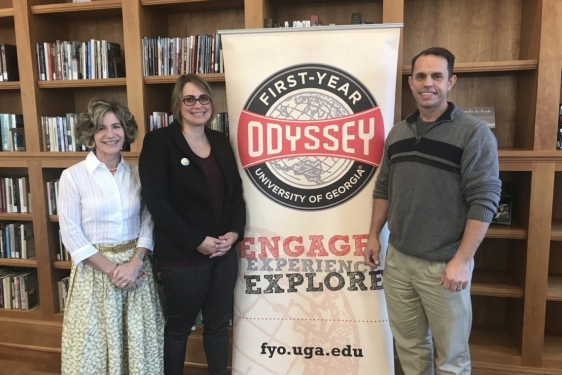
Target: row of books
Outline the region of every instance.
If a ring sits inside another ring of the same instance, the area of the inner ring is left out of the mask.
[[[67,305],[67,300],[69,285],[69,277],[65,277],[57,282],[58,293],[59,307],[59,311],[65,311],[66,303]]]
[[[7,309],[16,309],[29,310],[39,305],[38,280],[36,270],[24,271],[21,270],[15,271],[11,269],[0,268],[0,308]]]
[[[169,114],[165,112],[152,112],[154,113],[148,116],[149,131],[157,129],[168,126],[174,119],[173,115]],[[215,118],[210,122],[209,128],[225,133],[228,137],[229,133],[228,118],[228,112],[221,112],[216,114]]]
[[[86,42],[74,41],[64,41],[58,40],[54,43],[42,42],[36,43],[36,48],[38,72],[39,80],[64,80],[87,79],[96,79],[125,77],[124,64],[121,54],[121,48],[119,44],[102,40],[92,39]]]
[[[78,121],[78,114],[74,113],[68,113],[64,116],[59,116],[53,117],[45,116],[41,116],[42,143],[44,151],[67,152],[86,151],[86,146],[79,144],[75,136],[75,127]]]
[[[169,114],[166,112],[152,112],[154,113],[148,116],[149,131],[165,127],[171,123],[172,123],[174,118],[173,115]]]
[[[224,73],[224,68],[220,37],[219,34],[214,33],[212,34],[195,35],[179,38],[158,37],[152,38],[146,37],[142,39],[143,74],[146,76],[174,75],[192,73],[202,74],[215,73]]]
[[[228,138],[229,136],[229,132],[228,113],[226,112],[221,112],[216,114],[216,116],[212,121],[209,127],[214,130],[224,133]]]
[[[0,43],[0,81],[19,81],[19,71],[17,57],[17,53],[16,46],[9,44],[4,43]]]
[[[14,176],[8,176],[4,177],[0,177],[0,212],[17,213],[27,213],[31,212],[31,197],[29,187],[29,181],[28,176],[12,177]]]
[[[1,147],[2,151],[25,151],[25,143],[23,118],[23,114],[5,113],[0,113],[0,136],[2,145]]]
[[[30,259],[35,257],[35,246],[33,228],[33,224],[30,222],[4,222],[0,222],[0,258],[19,259]]]

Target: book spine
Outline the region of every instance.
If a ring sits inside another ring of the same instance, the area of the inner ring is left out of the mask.
[[[1,71],[2,75],[2,79],[3,81],[7,81],[8,79],[6,57],[6,52],[5,43],[1,43],[0,46],[1,63],[2,67]]]

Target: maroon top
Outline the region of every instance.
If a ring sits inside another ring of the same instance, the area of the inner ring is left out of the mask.
[[[225,184],[223,176],[219,166],[212,152],[207,158],[201,158],[197,156],[199,162],[206,176],[209,200],[216,223],[220,223],[222,216],[225,188]]]

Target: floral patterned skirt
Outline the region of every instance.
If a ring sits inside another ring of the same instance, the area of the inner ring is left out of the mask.
[[[158,375],[163,374],[163,341],[164,319],[150,261],[146,260],[141,268],[146,274],[137,290],[129,291],[115,288],[105,274],[83,263],[78,266],[73,265],[70,277],[68,296],[64,317],[62,337],[62,375]],[[117,251],[105,251],[100,253],[114,263],[121,264],[128,262],[134,254],[136,242],[132,242],[131,248],[123,251],[123,246]]]

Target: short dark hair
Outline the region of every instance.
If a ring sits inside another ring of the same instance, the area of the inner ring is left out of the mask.
[[[78,123],[75,128],[75,135],[79,143],[86,146],[89,149],[95,149],[95,143],[94,136],[100,127],[104,117],[108,113],[113,113],[119,121],[123,128],[126,142],[133,143],[138,134],[138,127],[134,117],[127,107],[114,100],[93,99],[89,102],[86,113],[80,114]]]
[[[421,56],[433,55],[442,57],[446,59],[447,63],[449,78],[453,75],[455,56],[448,50],[444,48],[440,47],[431,47],[421,52],[417,55],[412,58],[412,63],[411,69],[413,75],[416,60]]]
[[[211,115],[209,121],[213,121],[215,117],[216,113],[216,107],[214,101],[214,97],[211,89],[208,83],[196,74],[190,73],[189,74],[181,75],[177,80],[173,89],[171,101],[171,111],[174,118],[178,123],[182,124],[181,114],[182,98],[183,90],[184,86],[188,83],[192,83],[201,90],[204,94],[208,95],[211,99],[211,106],[212,110]]]

